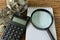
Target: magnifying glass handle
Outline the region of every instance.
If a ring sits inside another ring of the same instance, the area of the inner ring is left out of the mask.
[[[55,40],[55,39],[50,30],[48,29],[47,31],[51,39],[51,40]]]

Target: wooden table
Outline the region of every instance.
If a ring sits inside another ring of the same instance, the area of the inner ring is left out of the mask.
[[[54,14],[56,26],[57,36],[58,39],[56,40],[60,40],[60,0],[28,0],[28,6],[31,7],[29,6],[38,7],[52,7],[54,11]],[[23,39],[24,40],[24,36]],[[0,2],[1,2],[1,1],[0,0]],[[0,8],[1,8],[1,7],[0,6]],[[0,34],[1,34],[1,33],[0,32]]]
[[[0,10],[4,9],[5,8],[7,4],[5,3],[7,3],[6,0],[0,0]]]

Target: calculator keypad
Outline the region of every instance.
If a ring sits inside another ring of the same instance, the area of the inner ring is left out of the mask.
[[[14,25],[15,24],[11,24],[9,23],[3,34],[2,39],[5,40],[19,40],[20,39],[24,29],[22,29],[22,27]]]

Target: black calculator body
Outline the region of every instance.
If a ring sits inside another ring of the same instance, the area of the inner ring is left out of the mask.
[[[20,16],[14,14],[11,20],[8,24],[2,36],[2,40],[21,40],[22,35],[25,33],[26,29],[28,23],[30,18],[27,16],[26,17]]]

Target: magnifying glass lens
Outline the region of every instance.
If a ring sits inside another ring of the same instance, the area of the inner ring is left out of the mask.
[[[48,33],[51,39],[51,40],[55,40],[54,36],[52,34],[49,29],[51,26],[53,22],[53,17],[49,11],[44,9],[37,9],[39,10],[35,10],[32,14],[31,17],[31,21],[34,27],[36,27],[38,29],[46,30]]]
[[[35,12],[32,16],[32,22],[36,27],[41,28],[48,28],[50,25],[52,21],[51,15],[48,13],[44,11],[39,11]]]

